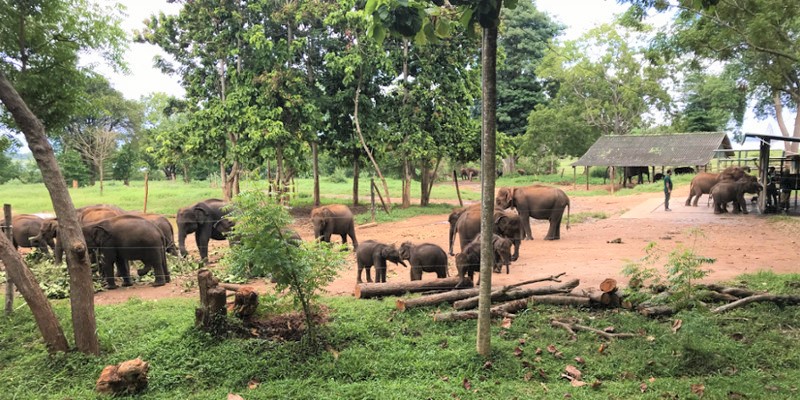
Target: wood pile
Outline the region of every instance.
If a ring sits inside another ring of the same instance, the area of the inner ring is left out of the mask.
[[[149,363],[143,361],[139,358],[126,361],[119,364],[106,366],[102,371],[96,383],[96,391],[103,394],[112,395],[120,395],[135,394],[144,390],[148,384],[148,380],[147,373],[149,369]]]

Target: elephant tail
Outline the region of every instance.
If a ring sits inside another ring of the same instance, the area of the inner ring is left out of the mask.
[[[570,203],[568,199],[567,204],[567,208],[568,216],[567,220],[566,229],[569,230],[570,228]]]

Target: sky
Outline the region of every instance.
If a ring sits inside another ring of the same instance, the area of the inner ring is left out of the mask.
[[[159,91],[180,97],[185,93],[180,86],[177,78],[165,75],[153,67],[153,57],[161,51],[155,45],[131,43],[125,57],[130,73],[126,75],[114,72],[107,68],[97,67],[101,72],[108,77],[114,87],[130,99],[138,99],[142,96]],[[547,13],[567,27],[562,39],[567,40],[575,39],[595,26],[612,21],[616,15],[625,11],[626,6],[618,4],[615,0],[536,0],[537,8]],[[122,27],[129,32],[144,27],[143,21],[151,15],[160,12],[175,14],[181,8],[179,3],[170,4],[165,0],[117,0],[126,7],[127,16]],[[750,110],[745,118],[743,132],[780,134],[776,124],[771,120],[758,121]]]

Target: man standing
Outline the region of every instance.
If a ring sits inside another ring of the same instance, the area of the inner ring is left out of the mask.
[[[665,211],[672,211],[669,207],[669,202],[673,185],[671,180],[672,170],[668,169],[663,179],[664,183],[664,189],[665,201],[664,203],[665,207]]]

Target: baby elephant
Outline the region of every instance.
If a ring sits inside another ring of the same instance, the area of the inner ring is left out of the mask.
[[[407,267],[401,258],[398,249],[393,245],[389,245],[370,240],[360,243],[356,251],[356,256],[358,268],[358,272],[357,283],[362,283],[362,270],[366,267],[367,282],[372,282],[370,268],[375,265],[375,282],[386,282],[386,260],[390,261],[396,264],[400,264]]]
[[[402,260],[409,260],[411,267],[410,273],[412,281],[421,280],[422,276],[422,272],[435,272],[438,278],[443,278],[447,277],[448,260],[447,255],[443,249],[436,244],[426,243],[415,245],[410,242],[405,242],[400,246],[399,253]]]
[[[480,272],[480,255],[481,237],[479,234],[475,239],[466,246],[462,252],[456,255],[456,265],[460,281],[455,287],[472,286],[474,272]],[[512,244],[510,240],[496,234],[493,234],[492,244],[494,253],[494,259],[493,272],[501,272],[503,264],[506,266],[507,275],[510,271],[511,249]],[[469,277],[469,281],[465,280],[465,275]]]

